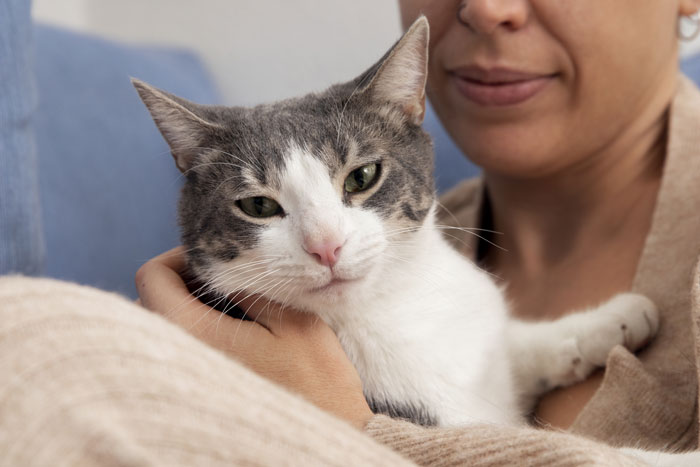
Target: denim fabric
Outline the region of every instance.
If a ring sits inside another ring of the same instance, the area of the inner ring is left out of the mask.
[[[38,184],[37,157],[34,139],[33,121],[36,105],[36,90],[33,75],[33,59],[32,28],[30,18],[30,2],[26,0],[2,0],[0,4],[0,275],[10,273],[39,274],[43,272],[44,254]]]

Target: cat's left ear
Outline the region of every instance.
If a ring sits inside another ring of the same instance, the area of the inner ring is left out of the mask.
[[[170,147],[172,155],[179,170],[184,173],[194,165],[194,160],[201,151],[202,147],[207,145],[207,139],[223,128],[217,123],[212,121],[210,108],[189,101],[154,87],[133,77],[131,81],[150,113],[159,130]]]
[[[367,88],[374,100],[393,104],[403,111],[412,123],[418,125],[422,124],[425,114],[425,91],[428,69],[429,24],[426,16],[420,16],[411,26],[405,34],[387,54],[380,63],[379,67]]]

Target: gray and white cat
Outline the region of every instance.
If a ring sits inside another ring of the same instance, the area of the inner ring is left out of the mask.
[[[363,381],[365,394],[373,410],[427,425],[453,426],[479,422],[522,424],[536,397],[551,388],[583,380],[595,367],[602,366],[610,349],[619,343],[635,351],[657,332],[659,321],[655,306],[641,295],[623,294],[594,309],[573,314],[553,322],[528,323],[510,319],[503,293],[487,274],[457,253],[443,237],[437,224],[431,140],[421,128],[424,109],[428,51],[428,22],[422,17],[376,65],[351,82],[336,85],[321,93],[252,108],[200,106],[135,80],[134,84],[171,149],[177,165],[186,177],[180,204],[182,232],[190,269],[207,287],[223,296],[260,294],[274,301],[316,314],[332,327]]]

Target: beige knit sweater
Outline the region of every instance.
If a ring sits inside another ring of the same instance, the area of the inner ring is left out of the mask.
[[[382,465],[569,466],[590,465],[631,466],[640,464],[600,442],[674,449],[697,448],[698,437],[696,352],[700,350],[700,270],[692,271],[700,246],[700,153],[700,93],[683,79],[671,112],[668,158],[653,223],[637,273],[633,289],[651,296],[663,310],[661,334],[647,350],[635,357],[619,347],[611,353],[604,383],[567,434],[536,429],[478,425],[457,429],[424,428],[378,415],[367,424],[365,435],[263,379],[190,336],[176,326],[115,295],[56,281],[12,277],[0,279],[0,466],[187,466],[280,465]],[[481,184],[472,180],[451,193],[444,201],[464,226],[475,225],[481,203]]]

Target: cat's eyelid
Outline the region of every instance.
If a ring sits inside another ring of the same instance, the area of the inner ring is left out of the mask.
[[[260,197],[269,198],[277,202],[277,198],[278,194],[273,192],[272,190],[258,189],[253,188],[237,192],[234,194],[236,202],[248,198]]]
[[[345,164],[345,168],[349,173],[355,170],[371,164],[384,165],[384,158],[379,156],[374,155],[372,156],[360,156],[356,157],[349,161]]]

